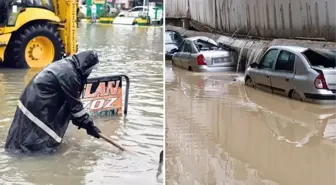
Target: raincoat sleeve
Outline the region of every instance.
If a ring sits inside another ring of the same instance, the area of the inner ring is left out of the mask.
[[[62,80],[60,83],[61,88],[65,97],[66,103],[68,108],[71,112],[73,123],[78,126],[85,124],[85,121],[89,121],[89,116],[85,110],[82,103],[79,99],[81,92],[79,91],[83,88],[81,88],[81,83],[76,76],[74,76],[70,75],[67,79]]]

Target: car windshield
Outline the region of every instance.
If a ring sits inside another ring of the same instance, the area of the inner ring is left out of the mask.
[[[329,50],[313,49],[309,49],[305,51],[304,50],[303,54],[308,60],[311,66],[313,66],[321,68],[335,68],[336,66],[336,52],[334,51]]]
[[[217,50],[220,49],[217,45],[215,45],[212,43],[203,39],[199,39],[195,41],[194,42],[194,43],[197,47],[199,51]],[[215,41],[210,40],[213,42]]]
[[[177,43],[181,42],[181,38],[176,34],[173,32],[166,32],[165,35],[165,44],[179,44]]]

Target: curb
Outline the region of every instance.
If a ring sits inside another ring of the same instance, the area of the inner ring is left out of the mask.
[[[145,19],[138,18],[136,19],[135,20],[135,25],[141,26],[144,27],[142,26],[151,27],[163,27],[163,25],[158,25],[155,23],[151,25],[149,25],[147,20]],[[97,20],[97,24],[113,24],[113,22],[115,18],[112,18],[105,17],[101,18],[98,18]],[[85,19],[80,19],[80,22],[89,23],[91,23],[91,19],[89,19],[83,18]]]

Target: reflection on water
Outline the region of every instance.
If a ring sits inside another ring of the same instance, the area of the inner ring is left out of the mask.
[[[163,76],[162,61],[163,57],[162,44],[162,28],[139,28],[131,26],[91,25],[81,24],[78,35],[80,50],[94,49],[98,52],[101,62],[93,72],[92,76],[96,76],[126,73],[131,81],[128,117],[107,117],[94,120],[103,133],[113,138],[119,143],[138,154],[134,156],[119,153],[118,149],[103,141],[89,137],[84,130],[78,131],[76,127],[70,125],[60,149],[56,155],[36,158],[32,157],[26,158],[16,158],[6,155],[3,148],[7,134],[16,106],[16,101],[27,83],[39,71],[33,70],[0,69],[0,184],[10,184],[14,182],[18,184],[60,184],[65,185],[88,184],[136,184],[162,184],[162,176],[156,178],[159,162],[159,154],[163,146]]]
[[[205,184],[256,185],[335,185],[336,181],[336,113],[335,106],[322,106],[294,101],[286,98],[255,90],[244,86],[242,82],[234,81],[234,74],[200,74],[188,72],[171,66],[170,62],[166,63],[166,181],[166,185],[201,185]]]

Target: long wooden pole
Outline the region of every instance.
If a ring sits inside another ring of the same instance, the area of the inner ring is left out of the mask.
[[[122,151],[127,151],[127,150],[118,144],[116,143],[112,140],[106,136],[100,133],[100,135],[99,133],[100,137],[109,143],[115,146],[121,150]]]

